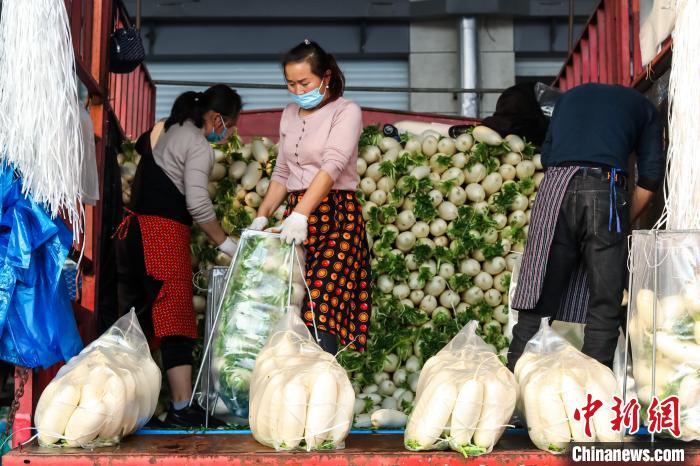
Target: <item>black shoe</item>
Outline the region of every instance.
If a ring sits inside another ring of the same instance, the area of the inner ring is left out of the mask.
[[[191,428],[203,428],[207,425],[206,418],[206,412],[196,401],[192,406],[188,406],[180,410],[175,410],[172,403],[169,405],[167,414],[164,422],[168,427]],[[213,429],[225,427],[226,424],[210,415],[208,419],[208,424],[207,428]]]
[[[164,422],[154,415],[143,427],[145,429],[163,429],[168,427],[168,425]]]

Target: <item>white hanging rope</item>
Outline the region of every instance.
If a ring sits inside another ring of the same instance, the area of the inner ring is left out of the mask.
[[[0,159],[18,171],[23,181],[23,194],[32,196],[33,200],[45,206],[53,217],[62,214],[72,224],[74,239],[78,240],[83,230],[84,214],[81,203],[80,182],[83,151],[74,52],[64,0],[3,0],[0,22]]]
[[[666,182],[664,188],[665,205],[664,212],[654,228],[665,226],[668,230],[700,229],[700,164],[698,160],[697,139],[700,132],[700,61],[698,55],[700,48],[700,30],[696,21],[700,16],[700,0],[676,0],[677,17],[673,37],[673,58],[670,75],[669,90],[669,146],[666,164]]]

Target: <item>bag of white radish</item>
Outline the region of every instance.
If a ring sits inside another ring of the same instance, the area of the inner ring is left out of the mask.
[[[207,344],[210,349],[210,357],[204,358],[202,371],[210,378],[205,384],[203,406],[218,406],[222,401],[228,412],[223,414],[219,408],[218,415],[223,419],[234,424],[246,424],[248,419],[250,381],[255,360],[273,330],[282,317],[286,306],[290,305],[300,309],[305,293],[302,269],[304,262],[304,253],[301,247],[296,248],[281,241],[279,234],[246,230],[242,234],[233,263],[229,270],[220,303],[214,307],[215,315],[207,315],[207,323],[211,330]]]
[[[508,424],[516,406],[517,386],[514,376],[500,361],[497,354],[476,334],[477,321],[471,321],[439,352],[427,361],[420,374],[414,409],[409,417],[404,437],[405,446],[413,451],[451,448],[468,456],[490,453]]]
[[[279,450],[329,450],[342,448],[352,423],[355,394],[346,371],[339,365],[334,356],[322,350],[317,344],[296,311],[290,308],[280,322],[256,360],[251,381],[250,427],[254,437],[258,442]]]
[[[611,421],[615,418],[613,395],[621,398],[614,374],[609,368],[579,351],[550,327],[547,318],[543,318],[539,331],[527,344],[523,354],[516,364],[514,372],[520,389],[519,407],[525,418],[530,438],[539,449],[555,453],[564,452],[571,442],[617,442],[621,440],[620,433],[613,430]],[[589,394],[602,404],[591,418],[589,423],[591,436],[586,435],[583,412]],[[574,414],[578,409],[580,414],[577,421]]]
[[[677,395],[680,406],[680,439],[685,441],[700,440],[700,273],[700,233],[689,231],[634,231],[632,236],[631,257],[632,288],[629,315],[629,334],[632,352],[632,371],[635,382],[636,394],[641,406],[640,413],[645,421],[648,409],[654,396],[661,402],[668,397]],[[661,435],[674,435],[663,429]],[[656,355],[653,353],[655,332]]]
[[[161,386],[161,372],[151,356],[147,341],[139,325],[134,310],[120,319],[106,332],[61,368],[54,379],[43,392],[38,402],[34,418],[38,434],[39,443],[43,446],[58,446],[90,448],[117,444],[123,437],[136,431],[149,421],[155,410]]]

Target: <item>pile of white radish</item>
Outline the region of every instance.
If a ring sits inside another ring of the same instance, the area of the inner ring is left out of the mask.
[[[700,440],[700,276],[695,276],[682,285],[680,293],[657,298],[651,289],[639,289],[632,302],[629,326],[633,365],[633,374],[636,384],[637,394],[644,416],[653,396],[661,400],[670,395],[678,395],[680,404],[680,415],[681,439],[687,441]],[[653,348],[654,308],[656,303],[656,357],[654,358]],[[651,378],[655,370],[655,379]]]
[[[548,319],[544,317],[539,331],[527,344],[525,351],[517,363],[514,371],[520,390],[519,404],[526,421],[530,438],[539,449],[555,453],[565,452],[571,442],[620,442],[620,433],[613,430],[611,422],[615,417],[613,396],[620,396],[615,376],[609,368],[580,352],[549,326]],[[589,394],[595,399],[603,403],[590,420],[590,437],[586,435],[583,411]],[[573,416],[577,409],[582,414],[578,420]]]
[[[135,313],[133,311],[123,317],[104,334],[61,368],[55,378],[42,393],[35,412],[35,420],[39,442],[43,446],[58,445],[62,446],[90,448],[118,444],[121,438],[134,432],[148,422],[155,410],[161,386],[161,372],[150,355],[147,342],[139,326]]]
[[[515,408],[518,389],[513,375],[500,361],[497,355],[476,333],[478,322],[472,321],[460,331],[446,347],[426,362],[418,383],[415,408],[409,417],[403,440],[407,448],[415,451],[420,450],[441,449],[447,446],[467,456],[480,455],[491,451],[507,426]]]
[[[343,448],[345,439],[351,426],[353,415],[354,392],[346,372],[329,353],[322,350],[315,342],[297,312],[287,312],[256,359],[250,386],[251,401],[249,418],[251,430],[255,439],[262,444],[281,450],[326,450]]]
[[[534,148],[515,135],[504,138],[486,127],[475,127],[473,131],[453,139],[440,134],[432,128],[414,124],[401,126],[415,134],[404,134],[401,143],[380,135],[364,138],[357,164],[361,178],[360,190],[365,200],[363,212],[372,249],[375,286],[373,297],[373,324],[368,345],[366,371],[351,371],[357,395],[355,428],[391,427],[400,416],[395,416],[385,424],[371,415],[381,409],[394,409],[409,414],[415,393],[415,381],[422,362],[437,352],[470,320],[479,320],[478,333],[493,350],[505,356],[509,342],[504,334],[508,319],[508,292],[511,273],[527,234],[531,207],[543,175],[539,155],[534,153]],[[414,333],[411,349],[392,339],[399,315],[412,314]],[[384,368],[376,365],[376,351],[386,351]]]

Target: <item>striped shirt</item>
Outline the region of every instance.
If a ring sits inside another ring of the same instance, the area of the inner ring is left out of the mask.
[[[533,207],[528,237],[522,260],[519,277],[511,307],[520,311],[535,309],[541,295],[551,246],[560,209],[569,183],[580,167],[574,166],[548,168],[537,193],[537,198]],[[585,323],[589,295],[587,277],[584,263],[580,262],[572,275],[555,320],[581,323]]]

